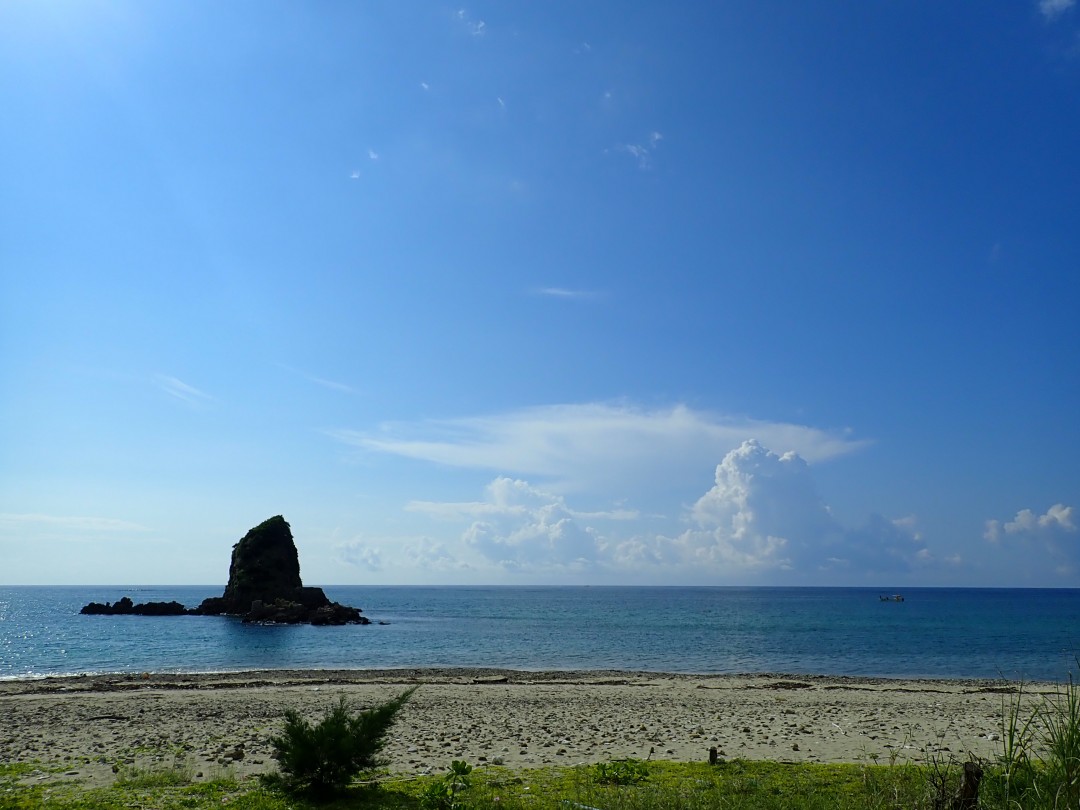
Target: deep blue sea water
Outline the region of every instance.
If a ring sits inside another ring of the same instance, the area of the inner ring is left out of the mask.
[[[225,617],[138,617],[80,616],[77,611],[89,601],[114,601],[127,594],[137,602],[177,600],[191,607],[224,589],[220,587],[0,587],[0,679],[101,672],[192,672],[308,668],[491,667],[530,670],[610,669],[696,673],[771,673],[944,678],[1016,678],[1061,681],[1076,671],[1080,647],[1080,590],[1028,589],[906,589],[903,603],[881,602],[877,590],[854,588],[590,587],[325,587],[329,598],[362,608],[366,616],[385,625],[333,627],[247,625]]]

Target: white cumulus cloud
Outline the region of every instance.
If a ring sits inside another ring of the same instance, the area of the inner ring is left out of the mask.
[[[933,561],[911,517],[893,521],[875,515],[861,529],[841,526],[818,493],[809,465],[796,452],[775,453],[751,439],[728,453],[716,468],[715,485],[694,504],[691,514],[695,526],[672,540],[671,545],[690,561],[728,571],[795,571],[803,574],[828,571],[844,571],[860,575],[894,573]]]
[[[472,566],[455,554],[446,543],[428,538],[421,538],[404,545],[404,557],[409,567],[416,567],[426,570],[441,571],[467,570]]]
[[[997,520],[987,520],[984,538],[995,543],[1000,541],[1003,536],[1016,535],[1029,537],[1036,536],[1052,536],[1062,533],[1072,533],[1077,531],[1073,507],[1059,503],[1052,506],[1042,515],[1038,515],[1028,508],[1018,512],[1013,520],[1004,522]]]
[[[1071,576],[1080,572],[1080,532],[1077,525],[1075,508],[1058,502],[1041,515],[1029,509],[1020,510],[1011,521],[987,520],[983,537],[993,545],[1001,547],[1004,553],[1016,555],[1015,566],[1016,570],[1034,571],[1042,565],[1049,565],[1052,573],[1063,576]]]
[[[335,548],[336,557],[340,561],[368,571],[377,572],[383,569],[383,559],[381,549],[363,540],[354,540],[338,544]]]
[[[841,526],[817,492],[809,464],[796,453],[775,454],[753,439],[728,452],[715,470],[714,485],[687,509],[683,519],[688,526],[681,533],[645,530],[656,515],[644,515],[630,508],[585,513],[571,506],[567,498],[519,480],[501,476],[492,481],[479,501],[451,503],[413,501],[407,508],[439,520],[466,523],[456,554],[476,553],[484,564],[524,573],[583,573],[613,582],[628,577],[655,581],[737,582],[772,572],[799,581],[872,581],[944,562],[929,551],[912,516],[891,520],[875,515],[859,528]]]
[[[358,536],[350,541],[336,543],[333,548],[333,557],[335,561],[346,564],[366,573],[400,572],[421,570],[431,572],[463,572],[472,568],[464,549],[456,548],[450,543],[424,536],[405,537],[399,536],[370,537]]]
[[[562,497],[538,489],[521,480],[499,477],[487,485],[483,501],[463,503],[412,502],[407,508],[441,518],[466,518],[472,521],[461,537],[466,547],[479,553],[485,560],[509,570],[547,570],[553,568],[583,569],[596,563],[599,548],[597,531],[581,519],[625,519],[633,513],[577,513],[567,507]]]

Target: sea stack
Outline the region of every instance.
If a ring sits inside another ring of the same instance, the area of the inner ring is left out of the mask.
[[[190,610],[177,602],[154,602],[136,604],[127,596],[114,603],[89,603],[79,612],[86,615],[133,615],[156,616],[195,615],[223,615],[240,617],[246,622],[293,624],[306,623],[318,625],[371,624],[359,609],[330,601],[321,588],[302,586],[298,555],[289,524],[279,515],[269,519],[252,529],[233,547],[228,583],[223,596],[205,599],[199,607]]]
[[[334,624],[369,624],[369,620],[361,615],[360,610],[330,601],[321,588],[302,586],[298,555],[289,524],[279,514],[251,529],[233,548],[228,583],[222,596],[208,598],[192,612],[201,615],[240,615],[247,622]]]

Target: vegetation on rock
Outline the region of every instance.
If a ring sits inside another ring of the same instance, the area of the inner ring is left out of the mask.
[[[284,595],[296,592],[302,588],[299,560],[290,525],[279,515],[266,520],[252,529],[233,547],[228,582],[222,598],[229,613],[245,613],[255,601],[271,602]]]

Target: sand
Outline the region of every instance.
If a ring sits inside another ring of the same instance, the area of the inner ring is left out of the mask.
[[[723,757],[798,762],[879,762],[995,756],[1000,750],[1002,705],[1009,687],[1001,682],[903,680],[773,675],[710,676],[617,672],[535,672],[431,669],[382,671],[280,671],[209,675],[117,675],[0,681],[0,762],[36,763],[30,779],[74,781],[89,786],[110,784],[125,769],[184,766],[197,778],[209,779],[227,772],[241,778],[276,768],[267,738],[280,731],[285,707],[316,719],[342,695],[356,709],[369,707],[418,684],[419,688],[400,713],[385,753],[393,771],[408,773],[442,772],[455,758],[477,765],[504,765],[516,768],[592,763],[627,757],[704,762],[711,746]],[[1024,693],[1032,697],[1055,687],[1030,685]]]

